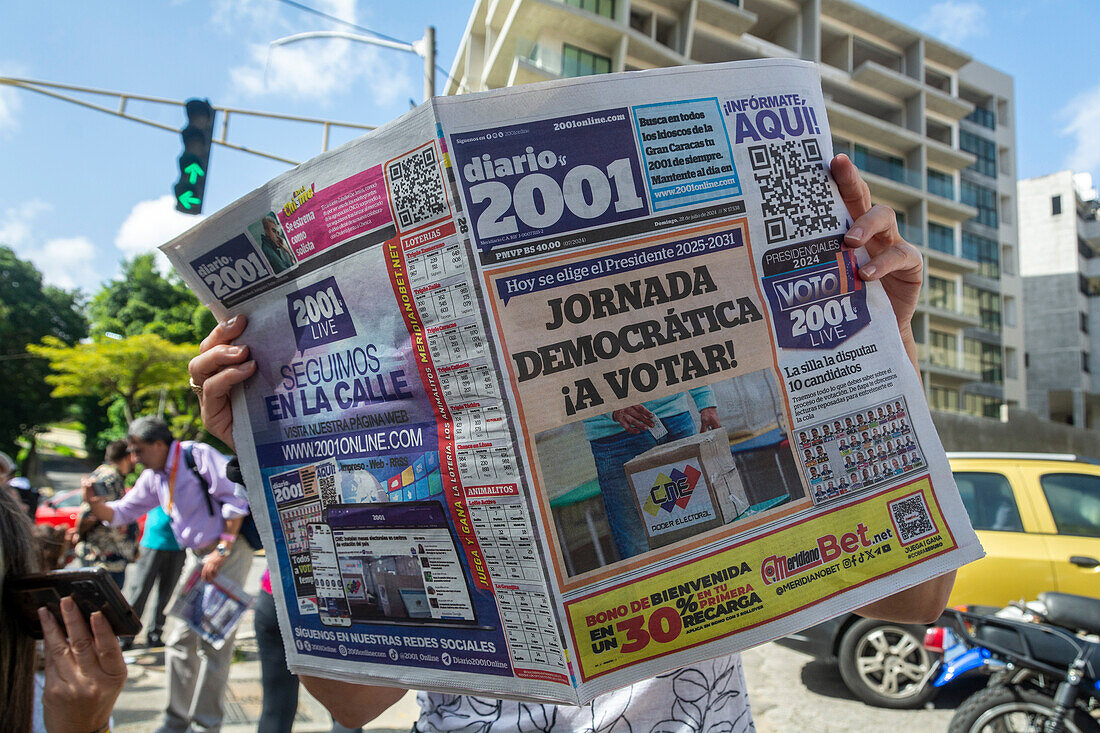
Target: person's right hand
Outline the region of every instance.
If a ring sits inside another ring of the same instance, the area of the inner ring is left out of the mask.
[[[233,345],[233,341],[243,333],[247,324],[246,318],[241,314],[223,323],[219,323],[200,344],[200,353],[189,362],[188,370],[193,383],[201,388],[198,394],[202,420],[207,431],[233,448],[234,446],[232,433],[233,421],[230,399],[231,388],[254,374],[257,366],[254,361],[248,360],[249,350],[247,345]]]
[[[38,613],[44,636],[45,680],[42,697],[44,723],[48,733],[86,733],[104,728],[109,722],[112,710],[127,678],[127,670],[119,642],[109,623],[101,612],[91,614],[91,630],[73,600],[67,597],[61,600],[60,606],[65,629],[61,629],[52,614],[44,608],[39,608]]]
[[[635,405],[621,409],[612,412],[611,416],[627,433],[636,434],[656,425],[654,416],[644,405]]]

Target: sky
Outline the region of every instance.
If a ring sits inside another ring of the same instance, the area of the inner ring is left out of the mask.
[[[449,71],[474,0],[116,0],[106,3],[48,0],[5,3],[0,31],[0,77],[18,77],[165,99],[208,98],[213,105],[371,125],[384,124],[423,100],[423,61],[412,54],[339,40],[310,40],[271,49],[270,41],[306,31],[349,30],[294,6],[305,5],[405,42],[418,40],[428,25],[436,26],[437,65]],[[180,135],[0,84],[0,241],[37,265],[49,283],[90,293],[118,274],[120,260],[151,250],[196,223],[199,218],[175,212],[172,188],[177,178]],[[1100,4],[1094,0],[946,0],[938,3],[880,0],[866,4],[880,13],[940,39],[1015,77],[1018,175],[1023,179],[1069,168],[1100,176],[1100,80],[1096,73],[1095,33],[1100,24]],[[289,166],[216,145],[211,156],[203,210],[210,214],[285,171]],[[232,116],[228,141],[302,162],[322,151],[320,126]],[[182,108],[130,101],[126,111],[179,129],[185,120]],[[329,147],[354,139],[359,132],[333,130]],[[119,99],[73,95],[114,109]],[[437,90],[444,88],[445,71],[436,71]]]

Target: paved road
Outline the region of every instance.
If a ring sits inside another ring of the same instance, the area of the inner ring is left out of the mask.
[[[810,656],[771,643],[747,651],[742,654],[757,733],[793,733],[807,731],[818,733],[868,733],[872,731],[917,731],[928,733],[946,730],[956,707],[970,694],[981,687],[978,681],[962,680],[956,688],[947,690],[921,710],[897,711],[871,707],[854,697],[842,683],[835,663],[819,661]]]

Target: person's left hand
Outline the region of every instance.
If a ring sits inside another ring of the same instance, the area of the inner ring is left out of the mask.
[[[119,642],[109,623],[101,612],[91,614],[91,630],[73,600],[67,597],[59,604],[66,629],[61,629],[51,612],[39,607],[38,612],[44,635],[45,659],[45,681],[42,700],[45,728],[50,733],[85,733],[101,729],[109,723],[111,712],[127,678],[127,670]]]
[[[703,408],[699,411],[700,419],[700,427],[702,433],[710,430],[720,430],[723,426],[719,420],[716,407]]]
[[[916,247],[905,240],[900,233],[894,210],[880,203],[872,206],[869,188],[850,159],[841,153],[832,159],[830,169],[849,212],[854,221],[845,237],[845,244],[850,247],[865,247],[871,259],[858,270],[862,280],[880,282],[889,298],[903,339],[912,334],[911,320],[918,303],[920,289],[924,275],[923,259]]]
[[[207,554],[204,558],[201,573],[202,580],[209,582],[213,582],[223,566],[227,556],[222,556],[215,550]]]

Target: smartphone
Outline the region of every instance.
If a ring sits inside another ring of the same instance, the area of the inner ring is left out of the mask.
[[[8,579],[4,589],[6,606],[18,612],[26,631],[34,638],[40,639],[44,637],[36,609],[44,606],[52,613],[61,628],[65,628],[60,609],[60,600],[67,596],[71,596],[87,622],[93,612],[101,611],[118,637],[131,637],[140,632],[143,625],[105,568],[98,567],[55,571],[47,573],[27,575]]]

